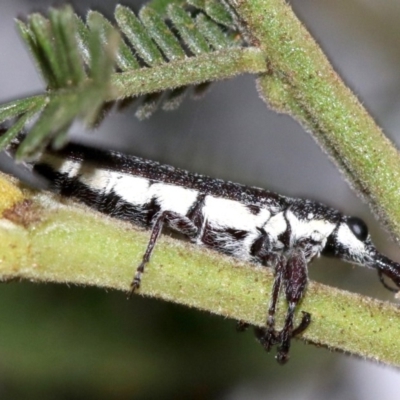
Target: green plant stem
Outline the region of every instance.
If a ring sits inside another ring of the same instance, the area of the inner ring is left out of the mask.
[[[358,100],[344,84],[338,76],[319,47],[285,2],[281,0],[257,0],[251,1],[229,0],[244,23],[248,35],[266,55],[269,71],[260,78],[258,84],[261,96],[277,111],[288,113],[295,117],[308,129],[323,148],[331,156],[350,182],[367,201],[371,207],[397,240],[400,238],[400,209],[399,205],[400,182],[400,160],[398,151],[385,136]]]
[[[150,68],[145,68],[135,71],[122,73],[113,75],[111,81],[115,91],[113,95],[116,97],[111,100],[140,95],[147,93],[156,92],[183,86],[197,84],[205,82],[230,78],[242,73],[255,73],[264,72],[266,68],[264,56],[259,50],[254,48],[240,49],[233,49],[229,49],[213,52],[182,60],[173,61],[162,65]]]
[[[156,93],[165,90],[218,80],[227,79],[243,73],[257,73],[266,71],[264,55],[260,50],[253,48],[245,49],[230,49],[218,51],[190,58],[174,61],[150,68],[143,68],[128,72],[116,73],[111,76],[111,87],[109,91],[110,95],[107,99],[97,96],[98,100],[114,101],[129,97],[134,97],[150,93]],[[87,81],[81,85],[81,89],[76,89],[56,91],[41,95],[34,96],[21,100],[13,101],[0,106],[0,122],[8,118],[14,117],[34,108],[37,104],[41,106],[50,101],[54,95],[60,99],[61,104],[65,104],[75,97],[82,97],[79,91],[90,85],[91,81]],[[72,107],[67,107],[66,111],[74,114],[77,103]],[[54,119],[58,119],[58,115],[54,115]]]
[[[82,207],[71,204],[64,206],[46,195],[33,197],[31,204],[24,203],[18,212],[8,211],[0,221],[0,280],[17,278],[43,282],[54,282],[84,285],[90,285],[127,291],[136,268],[140,261],[149,239],[149,232],[138,229],[129,224],[105,217]],[[144,275],[140,295],[155,297],[208,311],[226,317],[244,321],[256,325],[264,325],[273,278],[269,269],[243,263],[236,260],[182,241],[162,236]],[[392,322],[400,319],[400,311],[396,306],[339,290],[312,282],[299,309],[312,313],[312,324],[301,337],[306,341],[400,367],[400,325]],[[282,321],[286,307],[284,303],[279,303],[278,321]]]

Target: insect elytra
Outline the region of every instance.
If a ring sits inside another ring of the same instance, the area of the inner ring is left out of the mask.
[[[379,253],[372,242],[366,225],[360,218],[347,216],[332,208],[314,201],[287,197],[262,189],[206,177],[169,166],[112,151],[95,150],[81,145],[70,144],[60,151],[47,150],[31,165],[34,172],[48,179],[51,183],[53,190],[64,196],[72,197],[103,213],[151,229],[149,241],[131,284],[131,292],[139,289],[143,274],[160,234],[165,226],[182,234],[196,244],[208,247],[234,257],[273,268],[275,277],[265,327],[255,329],[257,339],[268,352],[277,344],[277,361],[282,364],[288,360],[291,338],[304,331],[311,322],[311,315],[305,311],[298,326],[294,327],[294,313],[306,289],[308,278],[308,264],[315,258],[321,255],[332,256],[348,262],[376,269],[380,279],[386,288],[396,292],[400,286],[400,265]],[[280,331],[275,328],[275,312],[280,291],[285,295],[288,307],[283,327]],[[19,142],[17,138],[7,150],[12,154]],[[383,279],[383,275],[392,280],[397,288],[392,288]]]

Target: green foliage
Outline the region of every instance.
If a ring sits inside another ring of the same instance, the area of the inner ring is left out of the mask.
[[[118,5],[115,11],[116,27],[98,12],[90,11],[87,16],[86,24],[68,7],[50,10],[47,18],[37,13],[30,15],[26,22],[16,21],[19,31],[34,59],[38,69],[46,83],[47,91],[45,95],[19,100],[0,106],[0,123],[12,119],[8,132],[0,138],[0,149],[4,148],[31,120],[36,121],[16,153],[16,158],[20,160],[32,158],[49,143],[55,148],[60,148],[65,144],[70,126],[78,117],[90,127],[99,122],[101,110],[110,109],[110,102],[145,94],[144,100],[135,114],[140,118],[148,118],[157,108],[164,91],[172,89],[165,97],[162,107],[167,111],[179,106],[191,84],[196,85],[196,79],[202,84],[198,87],[204,90],[204,82],[214,79],[208,67],[210,60],[218,66],[218,59],[225,55],[220,51],[233,47],[237,48],[241,43],[240,37],[232,34],[232,29],[222,28],[222,24],[234,28],[228,12],[216,2],[203,2],[197,5],[204,10],[210,9],[210,19],[202,13],[192,16],[183,6],[183,2],[157,1],[144,6],[137,17],[129,8]],[[210,57],[199,59],[199,71],[204,71],[203,75],[184,85],[170,73],[169,63],[186,63],[191,68],[191,58],[206,54]],[[165,88],[159,91],[152,87],[150,77],[143,83],[142,74],[154,70],[158,82],[162,82],[163,76],[168,76]],[[141,87],[128,92],[117,86],[126,75],[130,83],[139,77]],[[201,70],[201,61],[205,63]]]
[[[65,143],[69,127],[76,118],[82,118],[89,126],[94,123],[106,97],[109,95],[111,89],[109,83],[119,39],[116,31],[109,32],[105,38],[107,45],[103,47],[101,32],[101,18],[92,18],[91,27],[86,36],[86,47],[89,62],[86,66],[79,50],[76,33],[78,29],[75,16],[70,6],[59,10],[55,9],[50,9],[48,20],[39,14],[32,14],[26,24],[18,20],[17,25],[35,60],[38,68],[47,84],[48,92],[47,96],[37,96],[7,104],[1,108],[0,114],[3,120],[19,117],[2,138],[1,145],[5,146],[23,129],[26,124],[40,113],[39,117],[31,129],[31,134],[23,141],[16,154],[16,159],[24,159],[33,157],[51,140],[54,147],[60,147]]]

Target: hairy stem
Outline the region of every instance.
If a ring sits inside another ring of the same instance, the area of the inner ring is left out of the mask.
[[[144,68],[135,71],[116,74],[112,77],[112,83],[114,91],[112,100],[165,90],[183,86],[197,84],[210,81],[226,79],[244,73],[255,73],[264,72],[266,68],[264,56],[262,52],[255,48],[239,49],[229,49],[201,55],[196,57],[170,62],[156,67],[148,68]]]
[[[277,111],[288,113],[299,120],[309,131],[345,174],[350,183],[369,204],[375,213],[389,229],[393,237],[400,241],[400,208],[398,204],[400,189],[400,158],[397,150],[385,136],[355,96],[342,82],[317,44],[286,3],[280,0],[256,0],[252,1],[230,0],[245,27],[247,34],[267,56],[268,72],[260,77],[258,84],[261,96]]]
[[[15,278],[44,282],[54,282],[90,285],[127,291],[136,268],[140,261],[149,239],[149,232],[137,229],[129,224],[105,217],[82,207],[73,205],[63,206],[47,194],[15,202],[13,206],[6,209],[0,222],[0,279],[5,280]],[[143,277],[140,294],[175,302],[260,326],[265,324],[273,278],[270,269],[256,267],[182,241],[162,236]],[[400,310],[395,306],[312,282],[299,309],[312,313],[312,324],[302,336],[305,341],[400,367],[400,345],[397,340],[400,334],[400,325],[392,322],[400,319]],[[278,321],[282,322],[286,306],[282,301],[278,308]],[[0,176],[0,183],[11,184]]]

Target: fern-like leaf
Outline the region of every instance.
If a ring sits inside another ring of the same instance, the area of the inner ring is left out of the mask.
[[[0,106],[0,123],[14,119],[7,132],[0,140],[0,150],[6,146],[17,134],[33,120],[35,121],[27,137],[21,144],[16,154],[17,159],[25,159],[33,157],[45,146],[50,143],[57,148],[65,143],[69,128],[75,119],[80,118],[90,126],[98,124],[114,101],[141,96],[142,100],[135,113],[140,119],[147,118],[160,106],[165,110],[171,110],[179,106],[191,86],[195,97],[205,92],[211,80],[227,77],[243,71],[257,72],[266,70],[262,54],[255,49],[241,48],[241,39],[233,30],[232,20],[228,12],[218,2],[209,0],[192,0],[182,8],[182,0],[156,0],[143,7],[137,15],[128,8],[120,5],[116,6],[115,15],[117,27],[98,12],[90,11],[85,23],[68,7],[50,10],[47,18],[40,14],[32,14],[26,22],[16,21],[21,35],[28,47],[47,86],[47,94],[16,101]],[[227,70],[224,63],[230,66],[231,70]],[[195,63],[201,67],[194,68]]]

